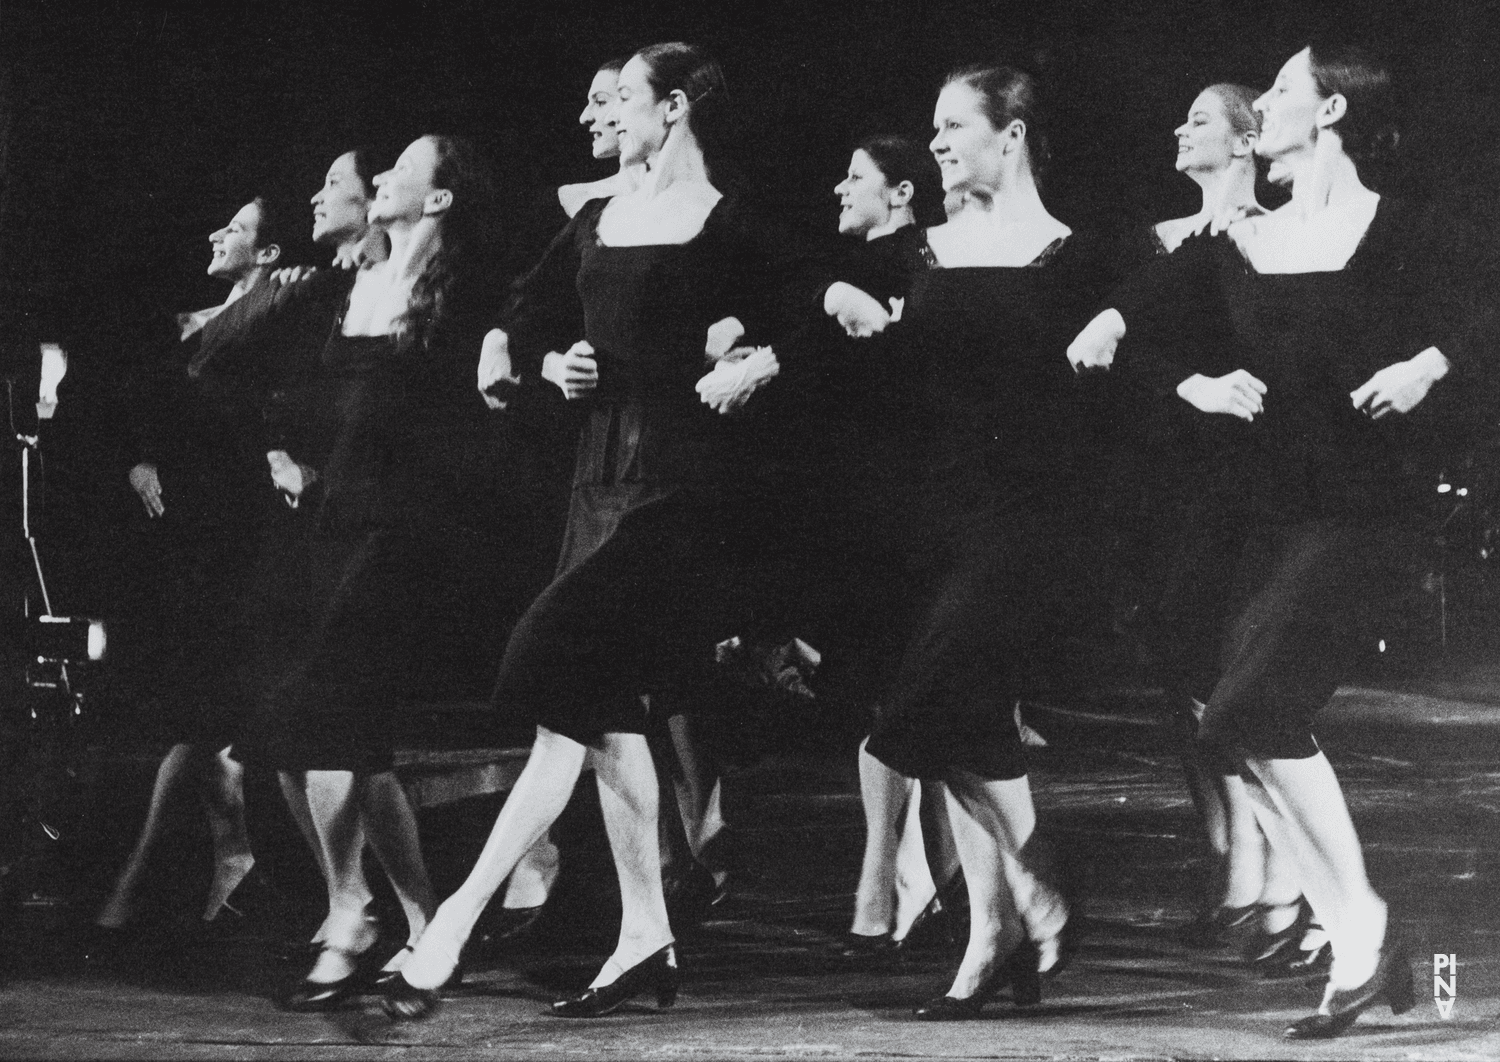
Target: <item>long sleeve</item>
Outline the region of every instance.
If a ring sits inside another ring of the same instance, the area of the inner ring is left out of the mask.
[[[1151,260],[1116,287],[1101,307],[1117,309],[1126,323],[1126,334],[1117,353],[1117,368],[1130,382],[1159,397],[1175,399],[1176,386],[1197,372],[1214,373],[1223,359],[1228,340],[1214,324],[1222,321],[1222,299],[1214,282],[1215,241],[1228,237],[1189,236],[1174,253]]]
[[[536,384],[546,352],[565,350],[583,336],[583,312],[576,285],[580,261],[578,245],[580,226],[590,225],[606,201],[589,202],[551,241],[539,262],[513,283],[510,295],[500,316],[499,326],[507,332],[514,371],[528,384]]]

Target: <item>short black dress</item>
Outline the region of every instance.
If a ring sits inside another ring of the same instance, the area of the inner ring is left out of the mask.
[[[1311,723],[1355,661],[1362,639],[1413,544],[1412,534],[1430,491],[1466,379],[1462,365],[1469,312],[1437,279],[1445,273],[1431,234],[1403,204],[1383,199],[1364,239],[1342,270],[1291,274],[1257,274],[1228,236],[1192,238],[1121,297],[1128,333],[1120,355],[1159,380],[1159,393],[1177,402],[1176,385],[1196,372],[1215,377],[1243,368],[1267,385],[1263,412],[1251,423],[1226,415],[1198,415],[1194,505],[1184,528],[1177,581],[1163,613],[1191,645],[1194,631],[1220,632],[1215,675],[1199,737],[1213,751],[1237,749],[1268,758],[1304,758],[1317,754]],[[1381,369],[1409,358],[1435,345],[1458,367],[1411,414],[1372,420],[1354,408],[1350,395]],[[1170,360],[1163,352],[1199,350],[1196,360]],[[1195,343],[1171,342],[1173,330],[1190,332]]]
[[[1088,519],[1098,486],[1090,466],[1106,426],[1094,378],[1075,376],[1066,358],[1066,346],[1092,315],[1110,277],[1108,258],[1088,237],[1074,235],[1056,243],[1025,268],[941,268],[926,248],[927,269],[915,278],[899,333],[920,411],[912,444],[922,456],[922,475],[907,500],[915,517],[909,550],[921,598],[897,675],[880,704],[867,751],[906,776],[940,778],[956,767],[992,780],[1022,777],[1027,771],[1012,710],[1013,700],[1046,666],[1057,645],[1041,632],[1068,625],[1084,599],[1093,571],[1078,560],[1091,535]]]
[[[711,679],[713,643],[738,632],[758,608],[763,584],[747,575],[765,562],[777,537],[774,495],[759,473],[768,431],[753,402],[735,415],[721,415],[702,403],[694,385],[708,370],[704,350],[708,326],[729,315],[741,319],[751,342],[766,342],[776,335],[778,284],[774,259],[763,236],[731,200],[720,200],[698,236],[683,245],[605,247],[596,234],[605,199],[587,203],[521,285],[505,319],[513,356],[523,374],[535,378],[544,354],[587,338],[599,363],[600,380],[579,439],[567,529],[555,579],[522,617],[508,643],[493,695],[498,708],[590,745],[609,732],[641,732],[645,721],[639,695],[649,693],[687,704]],[[583,336],[565,334],[581,303]]]

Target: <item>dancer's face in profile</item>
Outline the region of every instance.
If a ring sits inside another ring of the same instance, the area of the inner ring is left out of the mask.
[[[1310,146],[1316,141],[1320,115],[1328,101],[1319,94],[1311,69],[1309,51],[1304,49],[1288,60],[1281,69],[1272,88],[1254,102],[1253,107],[1261,116],[1261,128],[1256,149],[1258,154],[1273,158]]]
[[[606,159],[618,156],[620,152],[618,133],[611,119],[618,79],[617,72],[602,69],[595,74],[588,91],[588,101],[579,118],[579,122],[586,126],[591,136],[593,158]]]
[[[311,199],[314,210],[312,238],[318,244],[338,244],[360,235],[367,226],[367,216],[370,203],[364,183],[358,173],[353,153],[347,153],[335,160],[326,174],[324,185]]]
[[[933,122],[936,134],[929,147],[940,167],[945,192],[959,192],[978,187],[996,187],[1002,173],[1004,154],[1004,134],[995,129],[983,110],[981,95],[963,82],[953,82],[943,88],[936,104]]]
[[[209,236],[214,251],[207,271],[208,275],[231,281],[238,281],[260,264],[257,243],[261,212],[258,204],[251,202],[240,208],[228,224]]]
[[[622,163],[632,165],[644,163],[662,148],[670,128],[667,120],[668,100],[658,100],[647,78],[647,66],[640,56],[630,58],[620,73],[616,88],[616,101],[611,115],[618,133],[618,146]]]
[[[424,137],[413,142],[401,154],[391,169],[374,177],[377,193],[369,207],[368,216],[370,223],[386,225],[396,222],[413,223],[428,213],[436,212],[434,176],[437,161],[436,148],[430,139]]]
[[[855,150],[852,156],[846,177],[833,189],[840,200],[839,233],[862,236],[878,226],[884,225],[890,221],[892,210],[891,198],[895,190],[888,183],[884,174],[864,150]]]
[[[1180,172],[1218,172],[1228,168],[1235,158],[1234,150],[1239,139],[1230,123],[1222,98],[1213,90],[1203,90],[1190,106],[1187,121],[1175,130],[1178,146],[1176,169]]]

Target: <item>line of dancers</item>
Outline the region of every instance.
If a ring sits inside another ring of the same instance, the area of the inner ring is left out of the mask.
[[[1004,988],[1019,1007],[1035,1003],[1077,950],[1075,908],[1037,823],[1015,704],[1099,594],[1094,545],[1106,519],[1163,527],[1135,558],[1157,662],[1185,724],[1188,780],[1220,859],[1212,895],[1190,930],[1201,943],[1253,922],[1262,969],[1328,973],[1323,1003],[1286,1036],[1333,1037],[1375,1002],[1413,1006],[1412,972],[1396,926],[1370,884],[1338,780],[1310,730],[1359,647],[1361,614],[1427,485],[1415,470],[1479,372],[1476,317],[1419,210],[1370,191],[1360,171],[1395,140],[1388,72],[1360,49],[1315,43],[1288,59],[1268,92],[1217,83],[1197,96],[1177,133],[1177,169],[1202,186],[1202,210],[1117,240],[1075,231],[1048,211],[1046,114],[1031,76],[997,64],[955,69],[937,94],[930,145],[882,135],[861,142],[837,191],[848,254],[815,261],[733,192],[733,104],[718,64],[699,47],[665,42],[599,68],[580,119],[611,176],[558,189],[537,216],[560,229],[497,309],[492,185],[471,144],[424,135],[379,174],[366,151],[339,155],[314,201],[314,239],[336,255],[331,269],[280,271],[273,206],[256,199],[214,236],[211,273],[234,283],[225,305],[181,318],[176,345],[149,382],[129,478],[149,514],[180,538],[180,661],[166,681],[183,717],[141,838],[98,922],[125,925],[166,796],[194,763],[206,768],[217,863],[204,919],[220,918],[253,867],[238,790],[242,763],[273,769],[327,885],[328,907],[306,975],[282,1001],[295,1010],[331,1010],[377,984],[393,1020],[425,1018],[463,974],[465,945],[498,890],[520,926],[545,904],[558,867],[549,832],[586,767],[593,767],[623,905],[618,942],[587,990],[552,1003],[558,1017],[600,1017],[643,993],[671,1006],[680,980],[658,835],[663,793],[675,795],[689,852],[720,896],[727,884],[717,772],[694,733],[714,695],[716,644],[806,638],[848,675],[874,720],[857,756],[868,831],[846,955],[897,948],[962,870],[970,929],[952,984],[914,1010],[918,1020],[973,1019]],[[392,769],[394,717],[422,671],[422,630],[478,557],[506,551],[518,492],[546,476],[562,431],[577,437],[561,556],[547,585],[507,584],[516,605],[492,697],[497,710],[535,730],[530,755],[466,880],[439,904],[426,875],[413,808]],[[405,948],[379,956],[361,854],[371,845],[408,920]],[[1291,199],[1268,212],[1254,198],[1259,161]]]

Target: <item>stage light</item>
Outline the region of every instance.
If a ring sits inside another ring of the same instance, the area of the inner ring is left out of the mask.
[[[103,658],[107,643],[105,627],[101,621],[84,618],[42,615],[33,618],[37,621],[30,625],[30,647],[36,663],[77,664],[98,661]]]

